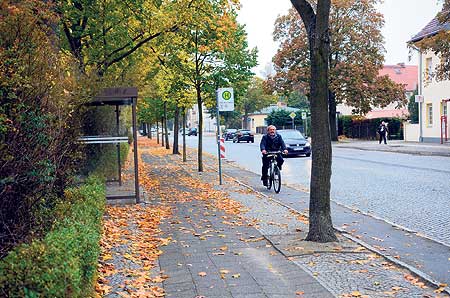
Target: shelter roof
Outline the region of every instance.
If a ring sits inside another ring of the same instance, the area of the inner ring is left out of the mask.
[[[88,104],[93,106],[104,105],[131,105],[134,99],[138,97],[138,91],[136,87],[117,87],[113,88],[105,88]]]

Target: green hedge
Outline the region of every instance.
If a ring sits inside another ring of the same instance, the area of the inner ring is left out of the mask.
[[[104,182],[97,178],[89,177],[85,184],[79,187],[70,189],[65,192],[65,201],[55,209],[56,223],[51,231],[41,240],[35,240],[28,244],[19,245],[0,261],[0,297],[89,297],[93,292],[94,279],[96,274],[98,258],[100,253],[99,243],[101,236],[101,222],[105,206],[105,195]]]
[[[369,139],[373,140],[378,138],[377,129],[382,121],[388,123],[389,136],[387,137],[390,139],[403,139],[403,128],[402,119],[394,118],[384,118],[366,119],[356,116],[340,116],[338,119],[338,131],[339,135],[344,135],[351,138],[362,139]]]

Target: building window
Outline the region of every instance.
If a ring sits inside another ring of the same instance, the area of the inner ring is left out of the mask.
[[[432,58],[430,57],[431,58],[426,58],[425,65],[425,76],[424,74],[425,80],[431,80],[432,76],[433,69]]]
[[[448,115],[447,106],[447,101],[446,103],[445,101],[441,103],[441,115],[446,116]]]
[[[426,105],[426,110],[427,120],[426,122],[428,126],[432,126],[433,124],[433,115],[432,104],[430,103]]]

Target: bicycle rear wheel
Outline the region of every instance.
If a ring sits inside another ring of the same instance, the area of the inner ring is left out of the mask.
[[[281,189],[281,173],[278,167],[279,166],[275,166],[274,168],[273,175],[273,181],[274,191],[277,193],[279,193]]]

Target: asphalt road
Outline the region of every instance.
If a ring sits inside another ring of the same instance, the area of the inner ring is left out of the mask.
[[[333,201],[403,227],[450,246],[450,180],[450,157],[423,156],[375,151],[364,151],[352,149],[333,147],[332,186],[331,193]],[[254,144],[226,142],[226,159],[235,161],[244,168],[256,173],[260,173],[261,164],[259,149],[259,138],[257,137]],[[282,173],[283,182],[307,190],[309,189],[311,158],[304,157],[286,158]],[[217,144],[213,136],[203,136],[204,152],[217,155]],[[186,137],[188,147],[197,148],[197,137]]]

